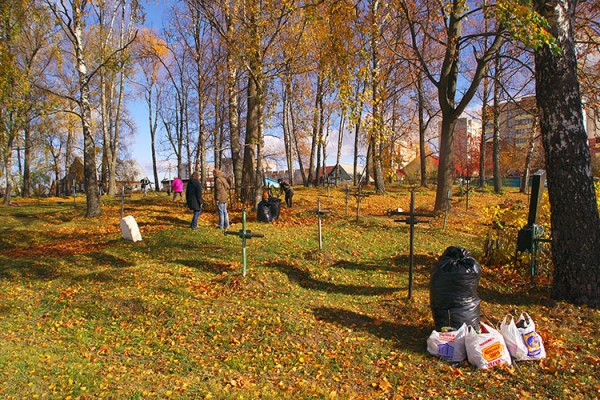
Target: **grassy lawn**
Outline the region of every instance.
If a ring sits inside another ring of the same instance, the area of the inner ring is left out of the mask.
[[[465,197],[455,196],[445,229],[443,215],[415,228],[415,266],[413,298],[408,301],[409,227],[384,214],[387,209],[409,209],[410,195],[406,189],[391,189],[389,195],[365,197],[357,221],[355,199],[350,197],[348,216],[344,191],[297,188],[292,210],[283,207],[279,221],[271,224],[258,223],[250,212],[248,228],[265,236],[248,240],[248,276],[242,277],[241,240],[216,228],[217,214],[210,208],[202,214],[197,232],[189,229],[191,215],[181,203],[174,203],[165,194],[135,195],[125,203],[125,215],[134,215],[144,240],[134,243],[122,240],[119,228],[121,201],[103,196],[103,217],[86,220],[84,198],[16,200],[17,207],[0,207],[0,398],[15,399],[48,398],[106,398],[321,399],[550,398],[591,399],[600,397],[599,311],[550,300],[546,262],[534,284],[530,284],[527,266],[506,262],[484,263],[484,242],[491,229],[490,210],[501,204],[526,222],[528,196],[509,190],[503,195],[472,192],[465,211]],[[447,246],[465,246],[484,266],[479,289],[483,319],[497,325],[507,312],[528,312],[537,323],[549,358],[540,362],[522,362],[510,368],[479,370],[465,362],[454,367],[427,354],[426,340],[434,326],[429,307],[429,271]],[[433,207],[434,191],[416,191],[417,210],[428,211]],[[331,211],[323,220],[323,250],[318,250],[316,204]],[[229,207],[234,231],[241,228],[241,208]],[[504,252],[514,254],[514,244]]]

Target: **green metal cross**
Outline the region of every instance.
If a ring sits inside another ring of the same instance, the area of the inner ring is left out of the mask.
[[[242,240],[242,251],[243,273],[244,278],[246,275],[247,256],[246,255],[246,240],[255,237],[263,239],[264,235],[259,233],[253,233],[249,230],[246,229],[246,208],[244,207],[242,214],[242,229],[237,232],[229,231],[224,231],[224,235],[234,235],[240,237]]]

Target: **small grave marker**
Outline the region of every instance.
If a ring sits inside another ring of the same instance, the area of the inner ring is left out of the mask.
[[[224,235],[232,235],[237,236],[242,239],[242,251],[243,273],[244,278],[246,275],[247,255],[246,254],[246,240],[253,238],[263,238],[265,235],[258,233],[254,233],[246,229],[246,208],[244,207],[242,214],[242,229],[237,232],[231,231],[224,231]]]
[[[356,221],[358,222],[360,214],[360,207],[361,201],[363,197],[367,197],[370,195],[367,193],[363,193],[362,190],[362,185],[359,185],[357,191],[351,195],[353,195],[356,199],[357,206],[356,211]]]
[[[410,233],[409,268],[408,300],[412,298],[413,275],[414,259],[414,226],[419,223],[428,222],[427,220],[417,219],[416,217],[428,218],[435,217],[435,214],[429,213],[416,213],[414,209],[414,191],[411,191],[411,195],[410,212],[397,211],[393,210],[389,211],[389,215],[395,215],[406,216],[406,219],[395,220],[395,222],[403,222],[410,225]]]
[[[129,215],[130,216],[123,217],[120,222],[120,227],[123,238],[134,242],[143,240],[137,223],[133,216]]]
[[[329,210],[321,209],[320,199],[319,201],[318,199],[318,206],[316,210],[311,210],[311,212],[316,213],[318,217],[318,230],[319,246],[319,250],[322,250],[322,216],[330,212]]]

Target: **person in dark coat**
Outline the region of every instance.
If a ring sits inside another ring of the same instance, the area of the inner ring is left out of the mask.
[[[280,189],[279,195],[280,195],[285,192],[285,199],[286,205],[290,208],[292,208],[292,200],[294,192],[290,184],[286,182],[283,179],[279,178],[278,181]]]
[[[193,211],[193,217],[190,226],[192,230],[197,230],[197,222],[201,212],[204,203],[202,197],[202,188],[198,172],[194,172],[190,180],[187,185],[186,192],[186,200],[188,208]]]

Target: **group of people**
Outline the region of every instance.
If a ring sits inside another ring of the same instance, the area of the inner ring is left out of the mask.
[[[220,229],[228,229],[230,226],[227,204],[230,186],[223,172],[215,168],[213,172],[214,179],[215,197],[219,219],[217,227]],[[196,230],[199,216],[204,205],[202,194],[202,186],[199,173],[196,170],[192,175],[186,189],[186,203],[188,208],[194,212],[190,226],[191,230]],[[292,198],[294,193],[290,184],[281,179],[278,180],[280,190],[279,194],[285,193],[285,201],[288,207],[292,208]],[[173,201],[179,196],[182,200],[183,182],[178,176],[173,181],[171,187],[173,194]]]
[[[215,192],[215,198],[219,217],[218,228],[223,229],[229,229],[230,223],[227,209],[228,193],[230,186],[223,172],[215,168],[213,171]],[[194,172],[191,177],[186,189],[186,202],[189,209],[193,211],[193,215],[190,227],[193,231],[197,229],[197,222],[204,204],[202,197],[202,185],[200,181],[200,177],[198,172]],[[175,199],[175,190],[173,199]]]

